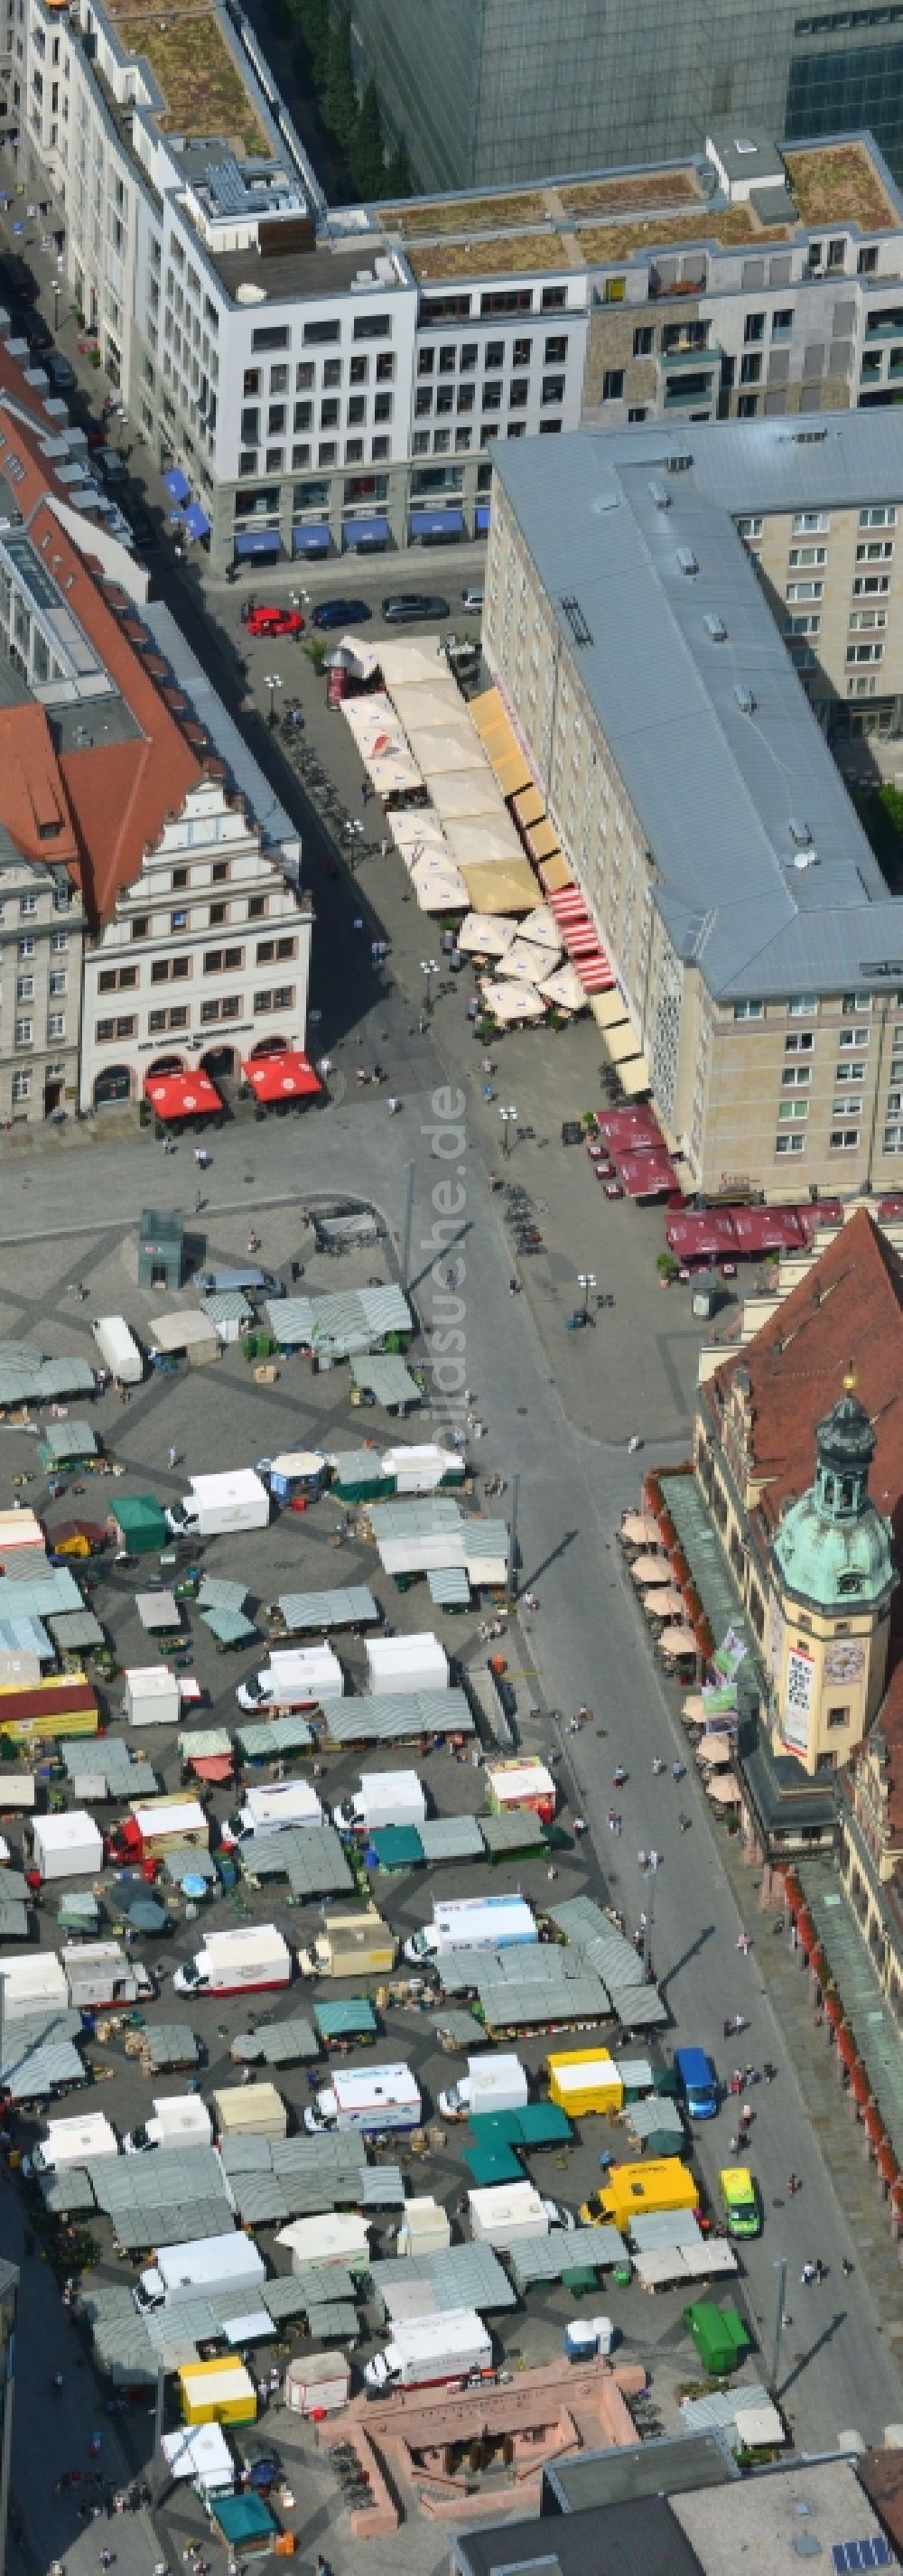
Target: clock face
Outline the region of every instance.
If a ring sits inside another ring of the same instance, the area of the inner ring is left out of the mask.
[[[837,1642],[828,1649],[825,1656],[824,1669],[826,1678],[832,1681],[850,1681],[858,1679],[862,1674],[865,1664],[865,1647],[859,1644]]]

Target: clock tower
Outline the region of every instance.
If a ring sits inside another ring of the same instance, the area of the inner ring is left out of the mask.
[[[815,1484],[785,1513],[771,1549],[769,1617],[772,1743],[776,1754],[793,1754],[811,1775],[842,1766],[868,1730],[884,1693],[891,1603],[899,1577],[893,1560],[891,1524],[877,1511],[867,1487],[876,1444],[871,1422],[856,1394],[854,1374],[849,1373],[837,1404],[817,1428]]]

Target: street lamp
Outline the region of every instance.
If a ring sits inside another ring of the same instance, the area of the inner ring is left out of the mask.
[[[432,980],[434,976],[438,976],[439,970],[438,962],[421,960],[421,970],[426,979],[426,991],[425,1004],[427,1016],[431,1018],[434,1005],[434,989]]]
[[[588,1299],[590,1292],[596,1291],[597,1283],[595,1275],[590,1272],[578,1274],[578,1285],[583,1295],[583,1310],[585,1318],[589,1321],[588,1308]]]
[[[518,1114],[516,1105],[500,1106],[499,1115],[503,1125],[503,1155],[507,1158],[510,1153],[509,1129],[512,1124],[517,1122]]]
[[[275,728],[276,720],[276,694],[283,686],[280,674],[264,674],[264,686],[269,690],[269,714],[268,721],[271,729]]]
[[[62,289],[59,280],[54,279],[52,283],[52,291],[54,299],[54,336],[56,336],[58,328],[59,306]]]

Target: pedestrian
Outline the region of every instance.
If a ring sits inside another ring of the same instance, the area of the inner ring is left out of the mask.
[[[816,2258],[814,2268],[815,2279],[818,2286],[822,2284],[826,2276],[825,2271],[825,2267],[821,2258]]]
[[[646,1851],[641,1848],[638,1852],[638,1866],[641,1872],[645,1874],[648,1864]]]
[[[195,1213],[200,1215],[204,1206],[204,1201],[203,1192],[196,1192],[195,1205]]]
[[[177,1448],[171,1445],[168,1451],[168,1462],[170,1469],[174,1469],[178,1462],[179,1454]]]
[[[613,1834],[616,1830],[617,1822],[616,1811],[610,1807],[607,1818],[608,1828]]]
[[[732,2073],[730,2084],[730,2091],[733,2096],[739,2097],[742,2092],[743,2086],[743,2078],[740,2070],[735,2068]]]
[[[816,2267],[814,2261],[806,2260],[803,2264],[801,2272],[801,2285],[809,2287],[816,2277]]]
[[[100,2563],[102,2570],[107,2571],[115,2562],[116,2553],[112,2551],[108,2548],[104,2548],[100,2554]]]
[[[731,2034],[733,2025],[732,2018],[729,2016],[723,2020],[723,2036],[726,2040]]]
[[[841,2259],[841,2268],[844,2278],[850,2278],[854,2268],[852,2263],[849,2258],[845,2257]]]
[[[737,1938],[736,1947],[744,1956],[748,1954],[750,1945],[749,1936],[745,1930],[741,1930]]]
[[[788,2179],[788,2194],[791,2198],[796,2195],[802,2187],[800,2178],[792,2171]]]
[[[775,2080],[777,2072],[776,2066],[770,2061],[763,2061],[763,2074],[767,2083],[770,2084]]]

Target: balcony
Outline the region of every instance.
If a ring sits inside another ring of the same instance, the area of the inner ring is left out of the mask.
[[[720,365],[724,353],[719,343],[708,343],[693,348],[690,344],[661,352],[661,362],[666,368],[695,366],[704,369]]]
[[[710,402],[714,399],[713,379],[716,371],[713,365],[700,371],[687,372],[679,377],[677,383],[666,388],[664,399],[665,411],[683,407],[690,403],[701,401]]]

